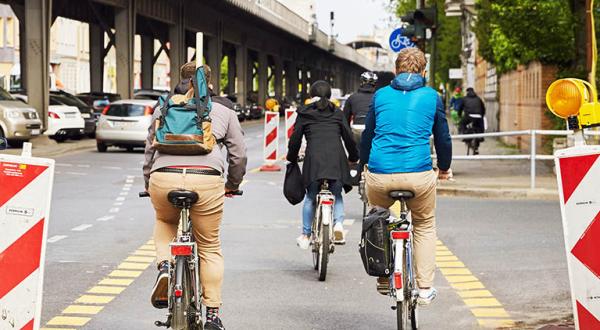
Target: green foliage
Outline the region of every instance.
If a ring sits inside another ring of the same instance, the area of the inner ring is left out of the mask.
[[[565,66],[572,62],[575,57],[575,29],[577,21],[574,17],[570,0],[539,1],[535,0],[477,0],[477,7],[478,18],[475,24],[475,31],[479,44],[479,54],[487,61],[495,65],[499,73],[510,71],[520,64],[526,64],[534,60]]]
[[[220,65],[221,66],[220,73],[220,84],[221,90],[225,90],[228,84],[228,55],[224,56]]]

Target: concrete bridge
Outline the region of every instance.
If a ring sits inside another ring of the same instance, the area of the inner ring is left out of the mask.
[[[312,29],[311,24],[275,0],[0,0],[10,5],[20,21],[21,66],[23,86],[27,89],[30,104],[42,112],[45,121],[48,102],[48,80],[50,25],[59,16],[90,23],[90,91],[102,91],[104,57],[113,46],[116,52],[116,77],[117,91],[124,99],[133,95],[134,35],[140,35],[142,60],[141,70],[142,88],[152,88],[153,65],[162,51],[169,55],[171,70],[171,87],[179,81],[178,68],[188,60],[188,47],[195,47],[195,32],[204,32],[204,58],[213,70],[213,84],[215,91],[236,94],[240,103],[245,104],[250,94],[261,104],[266,100],[270,84],[274,85],[274,96],[293,98],[299,93],[304,95],[310,82],[320,79],[328,80],[336,87],[348,93],[357,87],[360,73],[374,65],[350,47],[331,40],[325,33]],[[220,87],[220,67],[225,55],[228,60],[228,84]],[[157,53],[154,48],[155,40],[160,41],[161,46]],[[105,45],[105,33],[110,41]]]

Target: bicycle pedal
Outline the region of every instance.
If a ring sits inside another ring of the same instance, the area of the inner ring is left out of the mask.
[[[156,321],[154,322],[155,326],[159,327],[163,327],[167,328],[171,326],[167,322],[157,321]]]
[[[392,311],[393,310],[397,310],[397,306],[391,306]]]

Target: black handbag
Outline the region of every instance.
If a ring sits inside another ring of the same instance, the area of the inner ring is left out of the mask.
[[[287,164],[285,178],[283,188],[284,195],[290,204],[295,205],[303,201],[305,196],[305,188],[303,184],[303,178],[298,163],[292,162]]]

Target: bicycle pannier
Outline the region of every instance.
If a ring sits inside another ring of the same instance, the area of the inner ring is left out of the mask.
[[[390,255],[389,250],[389,235],[387,227],[388,221],[390,214],[389,210],[381,207],[374,207],[363,220],[361,239],[359,245],[359,251],[365,270],[369,275],[378,277],[389,276],[391,271]]]
[[[212,132],[211,125],[211,120],[209,116],[212,106],[206,79],[204,72],[203,67],[198,67],[196,71],[195,75],[192,79],[194,90],[194,97],[185,102],[177,103],[173,102],[173,97],[169,96],[166,100],[162,98],[159,100],[161,108],[161,114],[160,118],[156,120],[156,135],[153,144],[158,151],[162,153],[176,155],[204,155],[210,153],[217,142]]]

